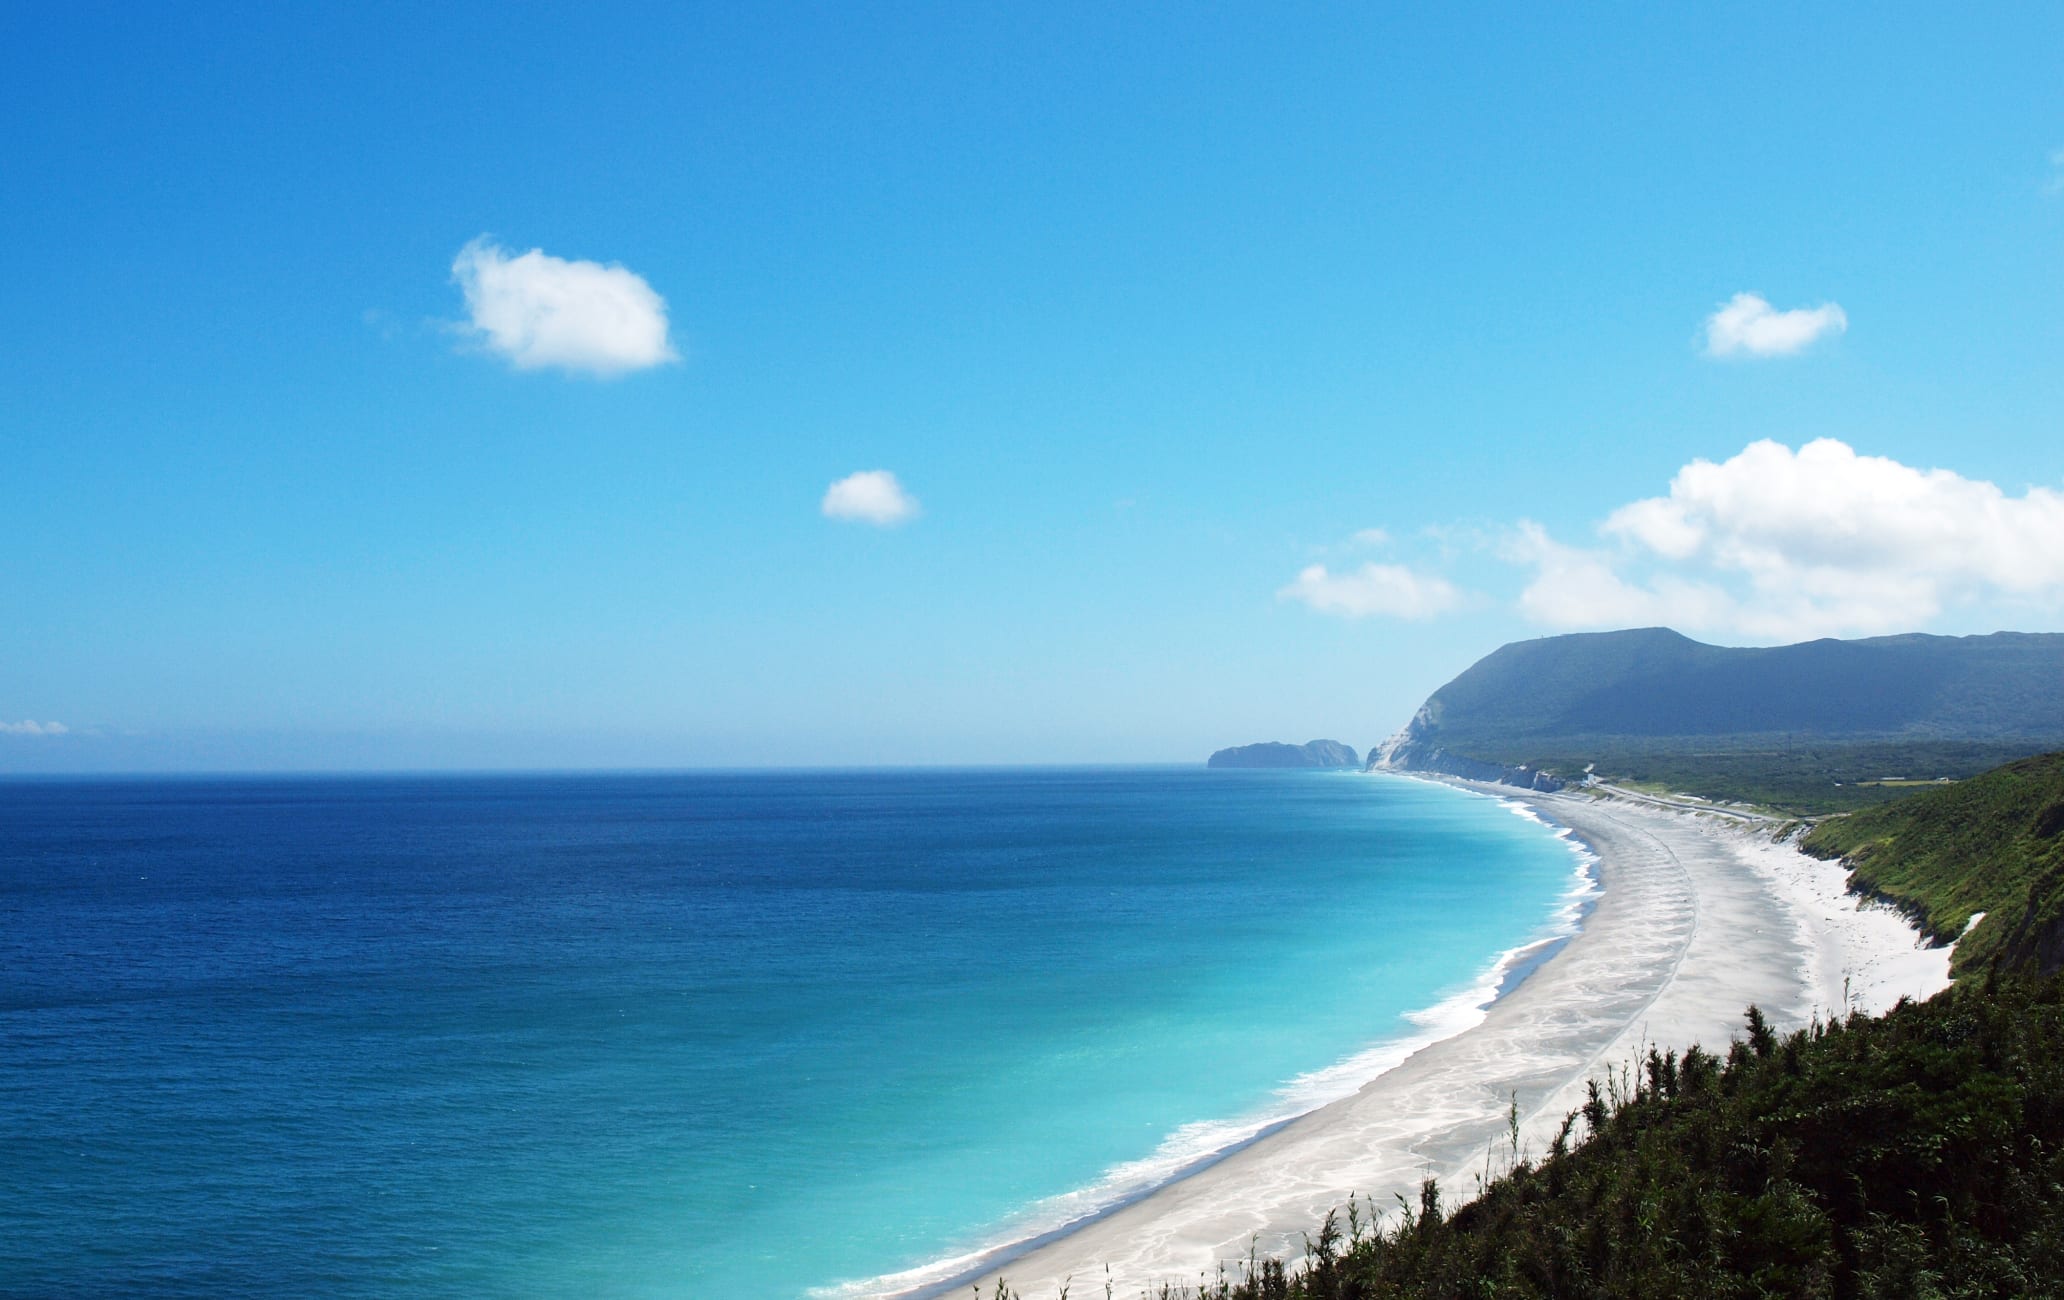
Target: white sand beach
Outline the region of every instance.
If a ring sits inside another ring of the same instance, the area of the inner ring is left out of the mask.
[[[1169,1282],[1193,1284],[1224,1269],[1237,1278],[1249,1253],[1294,1255],[1325,1214],[1355,1194],[1392,1209],[1429,1175],[1439,1178],[1447,1205],[1473,1195],[1479,1177],[1509,1164],[1508,1108],[1517,1098],[1523,1151],[1537,1156],[1584,1096],[1586,1080],[1636,1060],[1650,1045],[1680,1050],[1694,1043],[1724,1050],[1753,1002],[1782,1030],[1851,1007],[1875,1013],[1905,996],[1926,997],[1948,983],[1949,950],[1924,948],[1903,916],[1845,894],[1843,870],[1772,841],[1772,826],[1625,797],[1467,786],[1487,797],[1515,800],[1580,837],[1599,857],[1602,892],[1580,933],[1488,1009],[1480,1024],[1417,1052],[1352,1095],[1305,1115],[1203,1170],[1002,1264],[978,1280],[986,1296],[999,1275],[1026,1300],[1055,1296],[1072,1277],[1074,1295],[1102,1294],[1107,1275],[1121,1297]]]

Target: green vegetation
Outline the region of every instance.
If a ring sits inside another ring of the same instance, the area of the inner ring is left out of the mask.
[[[1422,720],[1428,741],[1468,753],[1479,744],[1581,737],[1662,738],[1784,736],[1829,740],[1968,740],[2064,737],[2064,634],[2001,633],[1980,637],[1898,636],[1761,648],[1732,648],[1704,645],[1664,628],[1559,636],[1508,644],[1478,662],[1430,696]]]
[[[2049,754],[2015,762],[1967,782],[1911,794],[1887,805],[1823,823],[1802,842],[1807,851],[1826,858],[1843,858],[1852,869],[1852,887],[1885,897],[1908,910],[1927,933],[1943,941],[1958,938],[1976,912],[1987,916],[1957,947],[1955,970],[1977,970],[1997,955],[2012,965],[2032,964],[2045,971],[2059,967],[2064,926],[2064,754]]]
[[[1478,746],[1475,755],[1500,764],[1533,766],[1571,779],[1591,767],[1601,778],[1725,801],[1737,801],[1792,814],[1814,816],[1886,804],[1910,793],[1910,789],[1884,783],[1887,778],[1932,783],[1939,778],[1966,779],[2028,754],[2028,744],[1991,742],[1893,741],[1841,743],[1797,737],[1749,737],[1635,741],[1619,738],[1578,739],[1566,742]]]
[[[1809,815],[1865,808],[1899,796],[1884,780],[1923,781],[1971,776],[2025,755],[2064,744],[2064,635],[2003,633],[1982,637],[1899,636],[1765,648],[1705,646],[1664,628],[1543,638],[1503,646],[1430,696],[1391,760],[1401,766],[1485,776],[1468,765],[1544,770],[1568,780],[1592,767],[1602,776]]]
[[[1858,1300],[2055,1295],[2064,1287],[2064,985],[2053,979],[1957,988],[1922,1005],[1904,1004],[1884,1017],[1819,1025],[1779,1038],[1751,1008],[1747,1037],[1720,1059],[1701,1051],[1655,1056],[1593,1097],[1538,1164],[1522,1157],[1477,1200],[1447,1215],[1432,1183],[1391,1227],[1368,1233],[1365,1211],[1320,1226],[1299,1269],[1261,1261],[1241,1279],[1162,1295],[1241,1300],[1332,1300],[1627,1297],[1854,1297]]]

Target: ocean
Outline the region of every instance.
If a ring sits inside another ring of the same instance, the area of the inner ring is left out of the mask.
[[[1280,1120],[1347,1092],[1420,1041],[1465,1026],[1525,957],[1575,924],[1583,870],[1572,845],[1502,802],[1424,783],[1352,773],[1097,768],[570,775],[0,781],[0,1291],[12,1294],[826,1297],[950,1279],[986,1251],[1135,1196]]]

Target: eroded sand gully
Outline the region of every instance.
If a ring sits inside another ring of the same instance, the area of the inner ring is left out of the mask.
[[[999,1274],[1027,1300],[1051,1296],[1071,1277],[1075,1294],[1101,1293],[1107,1270],[1121,1296],[1167,1281],[1191,1284],[1224,1266],[1235,1277],[1249,1253],[1294,1255],[1323,1216],[1353,1193],[1392,1207],[1430,1175],[1439,1178],[1450,1200],[1473,1193],[1479,1175],[1509,1160],[1508,1108],[1517,1100],[1523,1149],[1538,1154],[1584,1096],[1586,1080],[1635,1061],[1649,1045],[1678,1050],[1697,1042],[1717,1049],[1739,1033],[1745,1007],[1754,1002],[1782,1029],[1851,1004],[1875,1012],[1905,994],[1924,997],[1947,983],[1947,951],[1922,949],[1903,919],[1842,894],[1842,870],[1771,842],[1766,830],[1614,799],[1472,787],[1483,793],[1521,800],[1545,818],[1573,830],[1599,857],[1602,892],[1581,933],[1491,1008],[1480,1025],[1422,1050],[1350,1096],[1313,1112],[1205,1169],[993,1269],[978,1280],[986,1294]]]

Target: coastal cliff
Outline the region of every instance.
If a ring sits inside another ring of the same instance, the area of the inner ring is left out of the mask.
[[[1314,740],[1301,745],[1278,742],[1266,742],[1226,748],[1213,753],[1206,762],[1209,768],[1356,768],[1361,766],[1360,757],[1354,748],[1333,740]]]
[[[1397,770],[1449,776],[1546,792],[1560,791],[1569,783],[1548,769],[1521,764],[1501,764],[1452,752],[1442,747],[1414,744],[1402,732],[1371,751],[1368,770]]]

